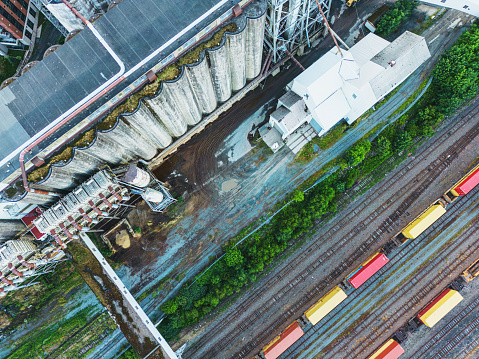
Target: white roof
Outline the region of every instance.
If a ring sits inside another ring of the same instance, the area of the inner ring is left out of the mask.
[[[359,66],[360,67],[366,63],[390,44],[388,41],[370,32],[369,34],[353,46],[349,51],[352,55]]]
[[[385,96],[401,83],[431,56],[424,38],[408,32],[406,32],[398,38],[398,44],[392,43],[391,45],[392,49],[387,49],[371,60],[375,63],[387,64],[385,70],[379,74],[370,81],[374,93],[379,100]],[[393,60],[397,63],[392,67],[387,63]]]
[[[351,109],[343,91],[340,89],[335,92],[327,99],[314,109],[316,116],[314,116],[317,120],[322,128],[327,131],[332,127],[345,116]]]

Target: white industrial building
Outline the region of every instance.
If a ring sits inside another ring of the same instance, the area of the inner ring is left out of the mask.
[[[334,47],[293,80],[289,91],[279,99],[276,111],[271,114],[269,124],[260,130],[262,138],[275,152],[286,143],[296,154],[313,136],[321,136],[343,119],[350,124],[400,84],[431,56],[424,38],[407,31],[391,43],[378,36],[371,33],[348,50],[340,50]]]
[[[428,0],[422,2],[428,3],[442,7],[445,7],[455,9],[477,17],[479,16],[479,0]]]

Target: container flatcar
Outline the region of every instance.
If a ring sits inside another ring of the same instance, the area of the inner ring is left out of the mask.
[[[461,274],[461,275],[467,283],[468,282],[472,281],[473,279],[479,275],[479,259],[476,261]]]
[[[471,190],[479,184],[479,165],[475,167],[446,193],[443,197],[450,202],[452,202],[460,196],[468,194]]]
[[[302,336],[304,332],[297,321],[295,321],[283,331],[283,332],[267,345],[263,348],[262,352],[265,359],[276,359]]]
[[[340,287],[336,286],[316,303],[307,310],[304,314],[304,318],[312,324],[315,325],[336,307],[345,299],[348,298],[346,294]]]
[[[393,339],[389,339],[389,340],[374,352],[368,359],[396,359],[398,358],[405,352],[401,345]]]
[[[443,215],[447,212],[443,204],[440,202],[435,204],[430,207],[414,220],[403,229],[401,233],[407,238],[411,239],[415,239],[421,234]]]
[[[421,311],[419,313],[417,317],[422,323],[429,327],[432,327],[438,322],[460,302],[464,299],[463,298],[460,293],[454,290],[447,288],[442,292],[428,305]]]
[[[347,281],[355,288],[357,288],[365,282],[387,263],[390,261],[383,253],[377,253],[367,259],[360,267],[359,267],[349,276],[347,277]]]

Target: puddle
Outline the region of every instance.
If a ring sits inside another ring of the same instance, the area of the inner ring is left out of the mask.
[[[233,180],[228,180],[222,183],[221,188],[222,191],[224,192],[228,192],[234,188],[238,185],[238,183],[237,181],[232,179]]]

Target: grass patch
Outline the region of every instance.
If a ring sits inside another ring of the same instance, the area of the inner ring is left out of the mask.
[[[392,118],[406,109],[417,97],[420,94],[427,84],[429,80],[429,78],[425,78],[420,85],[414,92],[405,102],[401,104],[401,106],[394,111],[389,117],[388,115],[388,119]]]

